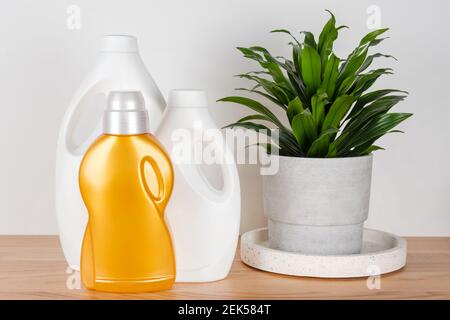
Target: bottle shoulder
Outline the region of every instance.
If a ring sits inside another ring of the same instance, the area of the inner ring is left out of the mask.
[[[156,172],[160,172],[163,176],[167,177],[167,186],[171,185],[173,178],[173,168],[169,157],[155,137],[149,134],[128,136],[104,135],[100,136],[90,147],[82,159],[79,171],[79,177],[80,189],[85,192],[89,190],[102,193],[107,189],[119,186],[128,190],[139,190],[143,184],[135,182],[141,181],[142,177],[147,175],[147,171]]]
[[[97,161],[101,158],[107,159],[112,157],[129,158],[138,158],[149,155],[161,155],[168,156],[162,144],[152,134],[148,133],[147,134],[133,135],[114,135],[104,134],[98,137],[88,149],[84,156],[84,160],[95,157]]]

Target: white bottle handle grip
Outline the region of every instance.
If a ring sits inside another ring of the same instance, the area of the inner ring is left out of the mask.
[[[66,116],[63,124],[62,125],[62,134],[63,144],[67,152],[73,155],[83,154],[84,152],[89,146],[88,144],[95,139],[98,134],[99,127],[96,127],[89,135],[80,145],[75,147],[71,145],[69,136],[72,132],[78,122],[81,111],[79,105],[83,100],[96,95],[100,93],[106,94],[109,92],[105,92],[106,85],[105,80],[98,80],[87,83],[80,88],[73,98],[68,108],[69,112]]]
[[[226,146],[225,146],[222,157],[222,161],[221,166],[220,164],[223,180],[223,187],[221,191],[220,190],[222,201],[226,201],[232,197],[237,186],[236,180],[238,179],[237,174],[237,170],[236,165],[234,160],[234,156],[230,149]]]
[[[229,148],[225,146],[225,150],[222,150],[222,157],[220,167],[223,180],[223,188],[219,190],[213,187],[203,172],[196,164],[179,164],[178,167],[180,172],[191,187],[194,190],[203,197],[212,202],[218,202],[223,203],[229,201],[234,193],[237,186],[236,182],[237,174],[233,155]]]

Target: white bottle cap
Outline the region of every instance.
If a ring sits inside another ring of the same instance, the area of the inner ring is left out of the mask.
[[[108,96],[106,109],[104,113],[103,122],[103,131],[105,134],[120,135],[132,135],[141,134],[149,132],[148,114],[145,105],[144,97],[140,91],[111,91]]]
[[[168,107],[207,107],[208,103],[205,91],[201,90],[191,89],[176,89],[170,91],[168,99]]]
[[[103,52],[112,52],[133,53],[137,53],[138,51],[137,38],[133,36],[129,35],[106,35],[102,37],[100,51]]]

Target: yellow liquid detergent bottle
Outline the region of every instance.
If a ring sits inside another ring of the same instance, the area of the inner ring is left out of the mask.
[[[144,104],[144,98],[140,92],[126,91],[110,92],[103,122],[103,135],[99,137],[87,151],[81,163],[79,174],[79,184],[82,197],[87,208],[89,217],[82,245],[81,262],[81,279],[86,288],[94,290],[114,292],[144,292],[170,289],[175,279],[175,260],[171,238],[164,219],[164,210],[171,194],[173,186],[173,169],[169,157],[154,136],[148,133],[148,116]]]

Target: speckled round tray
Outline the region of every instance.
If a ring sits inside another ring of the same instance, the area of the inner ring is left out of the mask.
[[[371,229],[364,229],[363,240],[363,246],[361,254],[345,255],[311,255],[292,252],[287,252],[269,248],[268,241],[267,228],[262,228],[247,232],[241,236],[241,260],[248,265],[265,271],[296,276],[331,278],[341,278],[364,277],[388,273],[402,268],[406,263],[406,251],[407,245],[404,239],[389,233]]]

